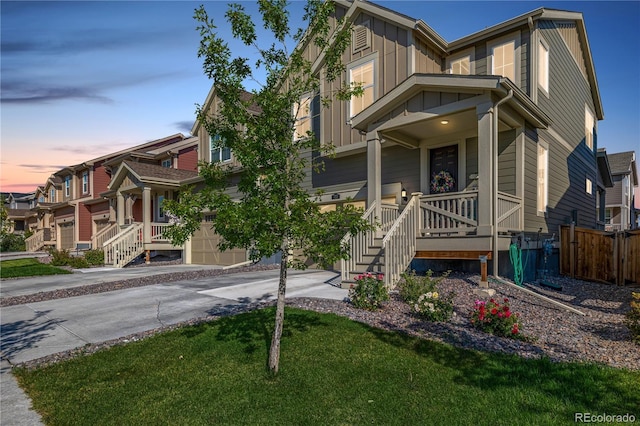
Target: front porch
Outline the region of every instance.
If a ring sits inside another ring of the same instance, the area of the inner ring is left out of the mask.
[[[154,222],[150,223],[135,222],[121,227],[116,224],[109,227],[104,234],[98,237],[103,238],[109,235],[114,235],[103,242],[101,247],[105,255],[105,265],[111,265],[115,267],[123,267],[145,252],[148,260],[149,252],[156,250],[182,250],[184,246],[175,246],[171,242],[164,234],[164,230],[171,225],[167,223],[158,223]]]

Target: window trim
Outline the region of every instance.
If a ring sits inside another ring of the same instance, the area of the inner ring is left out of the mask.
[[[70,177],[69,175],[65,177],[64,183],[65,197],[70,197],[71,195],[71,175]]]
[[[172,168],[173,164],[172,158],[167,158],[169,159],[165,159],[161,160],[161,166],[167,168]],[[167,164],[169,165],[166,165]]]
[[[55,188],[50,188],[49,193],[49,198],[50,198],[49,202],[51,203],[55,203],[56,197],[56,192]]]
[[[550,91],[549,87],[550,83],[550,68],[549,64],[550,58],[550,50],[549,45],[543,37],[539,37],[538,42],[538,47],[537,80],[537,85],[540,90],[549,98]],[[545,68],[544,70],[540,70],[543,65]],[[545,85],[541,80],[544,80]]]
[[[519,32],[514,32],[487,42],[486,46],[487,50],[487,73],[491,75],[497,75],[494,71],[493,50],[494,48],[508,43],[512,41],[514,42],[514,79],[511,80],[519,87],[521,83],[521,57],[520,59],[521,36]],[[506,78],[510,77],[504,76]]]
[[[363,86],[363,88],[372,87],[373,89],[373,99],[371,104],[375,103],[378,98],[378,53],[376,52],[366,56],[347,65],[346,72],[347,84],[351,86],[352,80],[351,75],[353,70],[361,67],[371,62],[373,63],[373,81],[371,86]],[[357,98],[352,97],[348,102],[347,110],[348,120],[358,114],[353,114],[353,101]],[[358,112],[359,113],[371,105],[368,105]]]
[[[214,138],[220,138],[217,140],[225,140],[219,135],[213,135],[215,136],[210,136],[209,141],[210,139],[209,148],[209,163],[226,163],[231,162],[233,158],[233,154],[230,148],[222,145],[216,148],[213,147]],[[218,150],[220,160],[213,162],[213,154],[214,150]],[[229,158],[225,160],[223,157],[223,149],[229,149]]]
[[[82,175],[82,193],[84,194],[88,194],[89,192],[89,173],[88,171],[84,171]]]
[[[466,57],[470,58],[469,59],[469,75],[476,75],[475,52],[475,48],[472,47],[461,51],[446,58],[446,71],[448,74],[457,75],[452,73],[452,64]]]
[[[549,194],[549,145],[543,141],[538,141],[537,152],[536,183],[536,210],[538,216],[545,216],[548,210],[549,200],[548,198]],[[544,152],[544,175],[543,180],[541,183],[539,175],[540,174],[541,148]],[[542,200],[540,200],[541,184],[545,187],[541,188],[543,192],[542,196]]]
[[[585,178],[585,192],[590,195],[593,195],[593,182],[588,176],[586,177]]]
[[[308,130],[312,132],[312,106],[313,96],[310,92],[302,95],[299,101],[294,103],[292,112],[295,118],[294,129],[294,140],[300,140],[307,137],[306,131],[303,135],[298,133],[298,127],[306,121],[308,124]],[[301,115],[301,111],[303,110],[303,106],[306,102],[308,105],[308,109],[305,115]]]
[[[597,122],[594,114],[591,110],[588,105],[585,104],[585,122],[584,126],[585,132],[585,146],[591,151],[595,151],[595,139],[597,132]],[[590,119],[591,125],[590,129],[588,126],[589,123],[588,119]]]

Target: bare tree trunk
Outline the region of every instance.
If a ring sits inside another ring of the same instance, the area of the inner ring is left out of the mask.
[[[277,296],[275,323],[275,327],[273,332],[269,356],[269,368],[273,374],[277,374],[279,369],[280,347],[284,318],[285,298],[287,278],[287,271],[288,249],[282,251],[282,257],[280,271],[280,277]]]

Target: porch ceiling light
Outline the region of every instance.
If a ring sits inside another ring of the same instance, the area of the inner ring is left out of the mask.
[[[448,120],[442,120],[439,122],[443,125],[445,125],[449,124],[449,121]]]

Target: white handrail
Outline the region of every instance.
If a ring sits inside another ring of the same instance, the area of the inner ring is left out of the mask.
[[[416,242],[419,230],[420,208],[420,198],[423,193],[414,193],[403,211],[389,230],[382,242],[382,247],[384,255],[384,278],[385,286],[390,289],[399,280],[401,275],[405,270],[415,256]]]
[[[105,264],[109,264],[121,268],[125,266],[144,251],[143,230],[143,223],[134,223],[104,244],[103,248],[105,255]]]
[[[460,233],[467,234],[476,232],[478,224],[477,218],[478,202],[478,191],[466,191],[453,193],[421,196],[421,209],[420,232],[426,235]]]
[[[114,224],[109,225],[98,232],[93,236],[92,241],[92,249],[100,249],[104,246],[105,242],[111,239],[117,235],[119,231],[119,225],[116,223],[112,223]]]
[[[349,245],[350,258],[346,260],[341,260],[341,277],[344,282],[349,278],[349,272],[354,270],[357,263],[361,261],[369,246],[371,246],[376,236],[376,219],[374,214],[376,202],[373,202],[367,210],[363,213],[362,218],[368,221],[373,228],[363,233],[360,233],[352,237],[351,232],[346,234],[341,241],[341,245]]]
[[[39,229],[34,232],[34,234],[29,237],[25,239],[25,248],[27,252],[34,252],[43,247],[44,245],[44,229]]]
[[[522,207],[522,199],[510,194],[502,192],[498,192],[498,230],[501,231],[518,230],[518,231],[523,229],[521,217]]]

